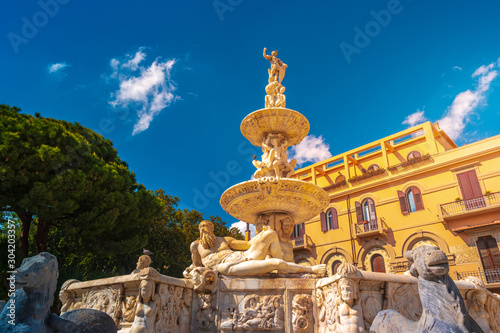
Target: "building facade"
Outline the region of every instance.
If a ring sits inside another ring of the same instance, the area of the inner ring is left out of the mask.
[[[490,289],[500,288],[500,135],[458,147],[438,125],[427,122],[296,171],[294,178],[310,182],[324,188],[330,196],[330,203],[327,209],[315,218],[296,227],[294,231],[294,256],[296,261],[305,265],[323,263],[327,265],[328,274],[332,275],[341,262],[349,262],[364,270],[381,272],[402,273],[408,269],[408,261],[404,255],[406,251],[423,244],[437,245],[447,254],[450,264],[450,275],[457,280],[471,275],[480,277]]]

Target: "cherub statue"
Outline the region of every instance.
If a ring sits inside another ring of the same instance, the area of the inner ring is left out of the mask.
[[[253,164],[258,170],[254,173],[254,178],[270,176],[274,176],[278,178],[284,177],[289,178],[294,172],[297,161],[296,159],[289,161],[287,159],[287,154],[288,142],[285,136],[281,133],[269,133],[264,140],[262,144],[263,155],[262,156],[262,161],[258,161],[254,157]],[[269,171],[274,170],[274,174]]]

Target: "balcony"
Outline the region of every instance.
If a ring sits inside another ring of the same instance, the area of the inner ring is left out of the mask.
[[[380,221],[376,219],[370,221],[366,221],[362,223],[359,223],[355,225],[356,231],[356,237],[366,237],[374,235],[379,235],[386,236],[386,235],[388,228],[383,218],[380,218]]]
[[[308,235],[304,234],[304,235],[292,239],[293,243],[293,250],[306,249],[311,249],[313,245],[313,243],[311,239]]]
[[[474,213],[494,208],[496,207],[500,207],[500,192],[495,192],[479,197],[471,199],[465,200],[460,200],[448,203],[441,205],[441,210],[443,218],[446,219],[460,215]]]
[[[457,272],[457,277],[460,279],[465,279],[466,277],[473,276],[478,278],[482,280],[486,285],[494,283],[500,283],[500,269],[489,269],[487,270],[470,271],[462,272]]]

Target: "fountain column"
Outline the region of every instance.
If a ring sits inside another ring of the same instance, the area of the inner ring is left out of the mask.
[[[264,56],[271,64],[268,83],[266,87],[265,108],[252,112],[243,119],[240,128],[241,132],[254,146],[261,147],[263,153],[260,161],[254,155],[253,165],[257,168],[251,180],[232,186],[223,193],[220,200],[221,207],[228,213],[239,220],[256,225],[256,234],[268,227],[278,232],[284,260],[293,262],[293,244],[290,237],[295,224],[301,224],[319,214],[329,204],[329,196],[322,188],[307,182],[290,178],[295,170],[296,160],[288,160],[287,148],[299,144],[308,134],[310,126],[306,117],[296,111],[286,108],[285,88],[281,83],[285,74],[286,65],[277,57],[277,51],[273,51],[269,56],[264,48]]]

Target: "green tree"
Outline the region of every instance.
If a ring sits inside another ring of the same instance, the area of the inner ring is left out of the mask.
[[[182,277],[182,273],[191,263],[190,244],[199,237],[198,223],[205,219],[202,214],[196,210],[178,209],[179,198],[168,195],[163,190],[159,189],[154,194],[163,203],[163,211],[161,216],[153,221],[150,225],[147,248],[155,254],[152,257],[152,266],[163,274],[176,277]],[[238,239],[245,239],[237,228],[227,228],[221,218],[217,216],[212,216],[209,218],[214,224],[214,231],[217,236],[231,236]]]
[[[130,172],[126,163],[119,158],[111,141],[77,123],[73,123],[47,118],[22,114],[19,108],[0,105],[0,210],[15,212],[21,221],[20,246],[24,256],[28,256],[30,230],[37,230],[34,238],[37,252],[47,251],[49,232],[59,233],[62,239],[80,242],[81,246],[91,248],[94,255],[104,257],[110,253],[117,255],[126,253],[142,247],[147,241],[148,223],[158,217],[162,210],[161,203],[142,185],[137,183],[134,174]]]

